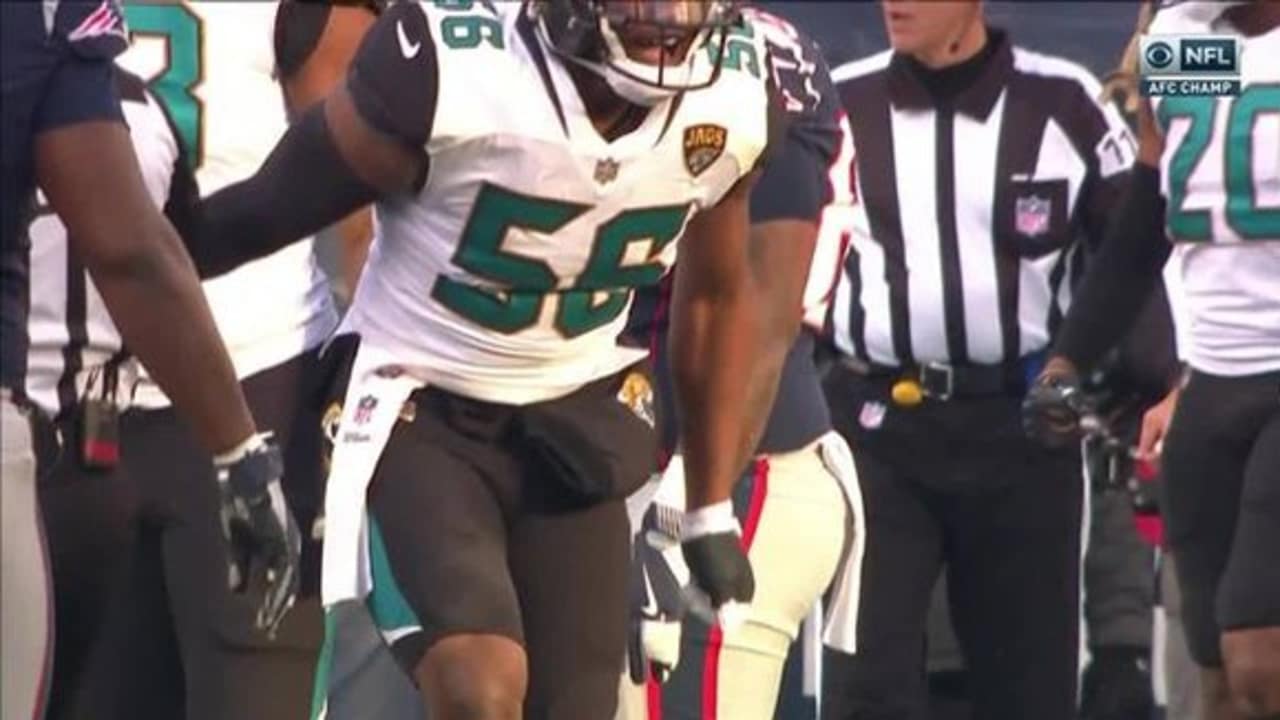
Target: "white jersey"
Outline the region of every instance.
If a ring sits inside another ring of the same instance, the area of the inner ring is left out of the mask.
[[[42,212],[31,225],[30,274],[28,330],[30,339],[25,389],[28,398],[49,416],[57,416],[74,405],[86,391],[101,392],[102,367],[123,349],[123,341],[99,294],[83,267],[70,256],[65,225],[52,212]],[[168,202],[176,165],[180,160],[178,143],[158,102],[139,87],[121,93],[122,107],[147,192],[159,208]],[[126,378],[130,373],[132,362],[120,368]],[[127,390],[116,397],[123,404],[128,400]],[[46,207],[41,195],[39,205]]]
[[[1164,97],[1155,99],[1154,108],[1165,135],[1165,148],[1161,163],[1162,191],[1168,203],[1167,233],[1176,246],[1171,263],[1180,276],[1178,306],[1180,353],[1193,367],[1213,374],[1235,376],[1280,370],[1280,28],[1263,35],[1243,38],[1241,93],[1238,97]],[[1161,10],[1147,32],[1154,34],[1230,32],[1230,26],[1222,22],[1207,24],[1198,12],[1204,3],[1190,3]]]
[[[202,193],[206,195],[255,173],[286,129],[287,119],[282,92],[274,77],[274,26],[277,2],[203,2],[158,5],[128,4],[125,13],[134,38],[130,49],[120,59],[121,64],[148,80],[170,112],[190,155]],[[244,377],[284,362],[319,344],[338,322],[326,278],[317,265],[311,239],[293,245],[203,284],[206,295],[239,377]]]
[[[519,3],[498,3],[492,13],[478,3],[469,11],[443,9],[433,2],[420,2],[438,57],[438,98],[429,141],[430,173],[418,196],[379,203],[374,243],[346,325],[421,380],[473,398],[519,405],[554,398],[633,363],[646,353],[617,343],[636,286],[656,282],[675,260],[677,239],[693,212],[714,205],[755,165],[766,144],[768,131],[765,55],[757,37],[734,36],[726,53],[726,66],[716,84],[655,107],[637,130],[610,143],[602,139],[590,121],[568,72],[539,42]],[[408,58],[415,45],[402,36],[400,49]]]

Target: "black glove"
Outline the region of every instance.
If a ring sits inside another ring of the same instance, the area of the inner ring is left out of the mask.
[[[731,627],[744,621],[743,607],[753,599],[755,587],[751,566],[742,545],[741,534],[729,500],[685,513],[681,528],[682,552],[691,575],[690,609],[703,616],[707,621]]]
[[[1047,368],[1036,380],[1029,390],[1022,403],[1022,420],[1025,433],[1031,438],[1051,448],[1064,448],[1080,441],[1080,418],[1088,409],[1081,388],[1080,380],[1074,372],[1054,371]]]
[[[1083,675],[1081,714],[1082,720],[1129,720],[1137,718],[1145,719],[1152,716],[1155,704],[1150,669],[1150,650],[1128,647],[1103,647],[1092,650],[1093,658]]]
[[[294,601],[299,584],[300,533],[287,505],[281,486],[283,460],[279,449],[268,435],[258,435],[243,444],[237,450],[215,459],[214,465],[220,491],[221,506],[220,513],[222,530],[228,544],[228,581],[231,591],[261,593],[262,599],[255,621],[257,628],[266,632],[272,639]]]

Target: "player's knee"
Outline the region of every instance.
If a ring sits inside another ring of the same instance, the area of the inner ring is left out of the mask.
[[[523,649],[511,639],[490,635],[458,635],[444,638],[431,647],[416,668],[415,676],[431,711],[430,717],[442,720],[519,720],[527,687],[527,663]]]

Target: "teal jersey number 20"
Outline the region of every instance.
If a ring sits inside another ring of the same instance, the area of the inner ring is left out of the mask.
[[[164,104],[176,127],[185,152],[193,170],[199,168],[203,161],[204,127],[204,106],[196,92],[204,76],[203,28],[199,17],[183,4],[161,5],[139,4],[130,3],[125,6],[125,16],[133,34],[162,38],[165,49],[165,63],[161,72],[150,79],[149,87]]]
[[[1257,196],[1257,173],[1264,171],[1255,165],[1255,144],[1262,131],[1258,129],[1259,121],[1264,114],[1280,114],[1280,84],[1250,84],[1237,98],[1189,97],[1170,97],[1160,102],[1157,114],[1161,126],[1167,132],[1174,119],[1187,119],[1189,124],[1180,144],[1174,149],[1166,170],[1168,177],[1168,228],[1173,240],[1181,242],[1206,242],[1214,239],[1213,217],[1207,208],[1186,209],[1188,196],[1195,183],[1193,176],[1207,163],[1222,163],[1222,192],[1225,202],[1223,213],[1227,226],[1243,240],[1280,240],[1280,208],[1264,207]],[[1219,102],[1229,103],[1225,121],[1225,131],[1219,140],[1217,124]]]

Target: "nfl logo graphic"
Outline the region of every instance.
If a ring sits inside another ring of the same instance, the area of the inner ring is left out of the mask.
[[[594,173],[594,178],[597,183],[603,185],[611,182],[616,179],[620,168],[619,162],[611,158],[607,158],[597,161]]]
[[[1019,234],[1029,237],[1035,237],[1047,233],[1049,229],[1052,208],[1050,199],[1034,196],[1017,198],[1015,205],[1015,229]]]
[[[887,406],[883,403],[872,401],[866,401],[863,405],[859,414],[859,421],[863,428],[870,430],[878,429],[883,423],[887,410]]]
[[[727,128],[713,124],[698,124],[686,128],[683,139],[684,161],[689,172],[696,177],[710,167],[722,154],[725,148],[727,139]]]
[[[358,401],[353,417],[353,422],[358,425],[366,424],[370,419],[379,401],[373,395],[366,395]]]

